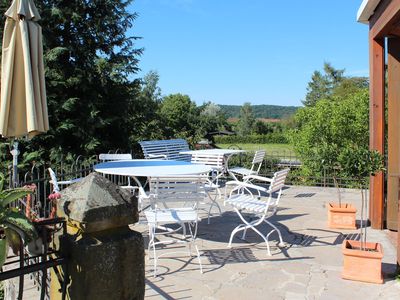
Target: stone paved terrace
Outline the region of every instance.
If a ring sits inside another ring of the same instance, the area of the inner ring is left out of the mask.
[[[223,207],[223,214],[212,218],[210,226],[204,218],[199,226],[197,243],[201,251],[204,274],[200,274],[196,257],[192,258],[174,253],[159,260],[159,277],[153,278],[151,261],[146,261],[146,299],[353,299],[400,299],[400,282],[393,279],[396,260],[396,250],[384,231],[368,229],[368,240],[382,243],[384,250],[383,268],[385,280],[383,284],[371,284],[341,279],[342,260],[341,243],[347,237],[356,239],[358,231],[332,230],[326,227],[327,216],[325,204],[337,198],[336,190],[332,188],[325,188],[289,186],[284,192],[278,214],[273,218],[277,223],[287,244],[285,249],[276,248],[277,235],[273,234],[271,238],[272,256],[267,256],[266,247],[254,233],[249,231],[245,242],[235,238],[232,250],[226,247],[231,231],[239,222],[237,215],[227,207]],[[360,192],[356,190],[343,190],[343,200],[360,207]],[[147,226],[136,223],[132,228],[143,233],[147,240]]]

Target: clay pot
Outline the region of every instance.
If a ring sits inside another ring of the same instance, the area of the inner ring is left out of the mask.
[[[345,279],[374,283],[383,283],[383,278],[381,269],[382,265],[383,251],[381,244],[377,243],[365,243],[365,250],[361,250],[361,242],[359,241],[345,240],[342,245],[342,251],[344,260],[343,265],[342,278]]]
[[[334,203],[328,203],[328,227],[338,229],[352,229],[352,230],[356,229],[356,215],[357,209],[350,204],[345,203],[341,205]]]

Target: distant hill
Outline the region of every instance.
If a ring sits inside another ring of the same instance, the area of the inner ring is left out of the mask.
[[[255,118],[272,119],[282,119],[289,116],[293,115],[300,107],[292,106],[288,106],[266,105],[252,105],[253,114]],[[219,105],[225,114],[227,118],[238,118],[240,113],[241,106],[237,105]]]

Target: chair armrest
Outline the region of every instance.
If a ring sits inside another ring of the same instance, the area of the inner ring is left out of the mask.
[[[229,181],[224,184],[229,185],[235,185],[239,187],[244,187],[257,190],[260,191],[267,192],[268,190],[266,188],[253,184],[245,182],[237,181]]]
[[[155,159],[160,158],[167,159],[167,155],[163,154],[150,154],[147,156],[151,159]]]
[[[248,175],[243,177],[243,180],[253,179],[266,182],[272,182],[272,179],[270,178],[265,177],[256,175]]]

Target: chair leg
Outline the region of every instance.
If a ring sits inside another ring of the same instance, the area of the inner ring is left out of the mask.
[[[221,208],[217,202],[217,195],[213,199],[210,194],[211,193],[207,193],[209,198],[211,202],[208,212],[208,218],[207,223],[210,224],[210,219],[211,211],[214,206],[216,206],[219,212],[219,216],[220,214],[221,216],[222,212]],[[221,197],[219,189],[217,189],[219,195],[218,197]]]
[[[285,247],[286,245],[283,241],[281,233],[279,229],[272,223],[267,220],[265,220],[266,223],[270,225],[270,226],[274,229],[270,231],[267,235],[267,239],[269,238],[270,234],[272,234],[275,230],[278,234],[279,240],[278,246],[281,247]]]
[[[189,244],[190,246],[190,257],[191,255],[191,246],[193,243],[195,250],[196,248],[196,252],[199,263],[200,269],[200,273],[203,273],[203,270],[201,261],[200,257],[200,253],[196,244],[195,241],[196,236],[197,232],[197,222],[194,223],[196,224],[190,223],[188,225],[191,235],[191,239]],[[192,225],[194,228],[194,233],[193,235]]]
[[[153,230],[153,226],[149,225],[149,236],[148,249],[148,253],[150,253],[150,248],[151,250],[152,245],[154,245],[155,234],[154,234]],[[150,258],[150,254],[148,258],[149,260]]]
[[[246,221],[246,220],[242,215],[239,210],[235,207],[234,209],[244,224],[241,224],[234,229],[231,234],[229,242],[228,247],[231,247],[231,245],[234,235],[238,232],[243,231],[243,233],[242,237],[244,238],[248,229],[252,229],[255,232],[260,236],[262,237],[265,242],[267,246],[267,251],[269,256],[271,256],[270,247],[268,241],[268,235],[267,237],[262,234],[256,227],[264,221],[267,222],[267,220],[265,220],[265,215],[263,215],[258,219],[254,221],[250,222]]]
[[[245,225],[243,224],[241,224],[237,226],[232,232],[229,240],[228,247],[231,248],[231,245],[233,238],[237,232],[241,232],[240,231],[245,229]]]
[[[197,256],[200,268],[200,273],[203,274],[203,270],[200,256],[201,256],[197,246],[193,240],[194,244],[197,254]]]
[[[154,268],[153,272],[153,276],[156,277],[157,275],[157,258],[155,246],[155,233],[156,227],[152,225],[149,225],[149,235],[148,254],[149,252],[148,258],[150,261],[150,253],[153,252],[153,268]]]
[[[244,240],[246,236],[247,231],[247,227],[243,230],[242,239],[243,240]]]
[[[267,246],[267,251],[269,256],[273,256],[272,255],[270,251],[270,247],[268,241],[268,239],[256,228],[252,226],[251,228],[250,226],[251,229],[261,236],[264,240]]]

